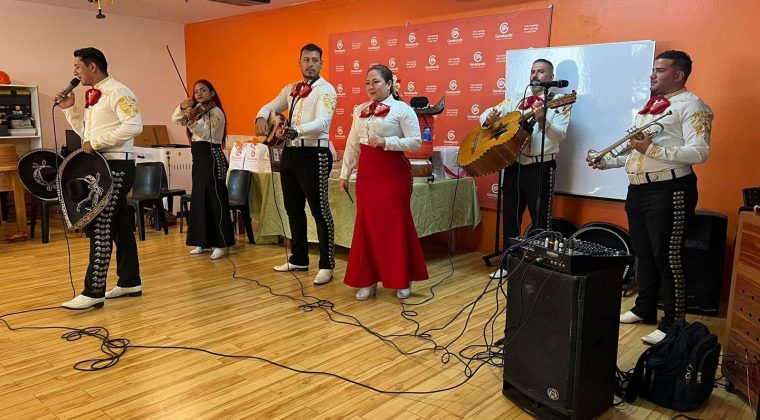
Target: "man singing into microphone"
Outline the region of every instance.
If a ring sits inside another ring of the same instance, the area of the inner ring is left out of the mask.
[[[102,306],[105,299],[140,296],[142,291],[136,242],[131,227],[126,196],[131,189],[135,178],[135,166],[133,148],[134,137],[142,133],[143,125],[136,98],[131,90],[108,75],[106,58],[102,52],[95,48],[84,48],[74,51],[74,75],[86,86],[91,87],[85,95],[84,111],[75,106],[75,94],[66,95],[65,91],[58,93],[55,98],[70,125],[81,137],[83,151],[87,153],[99,152],[108,162],[115,185],[119,185],[114,211],[109,214],[102,213],[84,229],[90,240],[89,264],[84,281],[84,289],[79,296],[62,304],[63,308],[79,310]],[[106,279],[111,257],[112,242],[116,244],[118,281],[116,287],[106,293]]]
[[[509,248],[509,238],[517,237],[520,233],[523,214],[527,204],[533,228],[550,229],[552,199],[556,167],[555,158],[559,151],[559,144],[565,137],[570,117],[571,105],[551,110],[545,115],[543,108],[544,101],[557,99],[563,96],[552,92],[545,98],[543,84],[554,80],[554,66],[550,61],[540,58],[532,64],[530,77],[531,85],[531,95],[524,98],[508,98],[499,104],[484,111],[480,117],[482,127],[487,128],[512,111],[528,112],[533,111],[535,115],[526,121],[525,128],[532,131],[516,162],[505,169],[502,185],[504,232],[503,239],[503,250]],[[502,259],[502,265],[490,276],[494,278],[502,278],[506,276],[506,259]],[[541,161],[542,132],[545,132],[543,155],[543,165]]]

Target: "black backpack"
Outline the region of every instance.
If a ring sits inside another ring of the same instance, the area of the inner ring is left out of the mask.
[[[708,399],[713,390],[721,347],[715,335],[710,333],[704,324],[697,322],[690,324],[684,321],[677,321],[664,339],[643,352],[638,361],[630,380],[625,396],[628,403],[633,402],[639,395],[661,406],[678,411],[690,411],[697,408]]]

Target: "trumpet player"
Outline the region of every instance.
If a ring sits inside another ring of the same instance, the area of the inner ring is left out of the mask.
[[[630,181],[625,205],[633,249],[636,259],[636,273],[639,284],[639,291],[634,307],[620,316],[620,323],[657,323],[657,303],[661,294],[664,304],[664,315],[656,329],[641,339],[651,345],[661,341],[674,323],[685,318],[686,302],[686,283],[683,258],[685,229],[694,212],[698,198],[697,179],[691,165],[703,163],[708,157],[713,112],[698,96],[687,90],[685,86],[692,69],[692,61],[687,53],[680,51],[666,51],[656,56],[650,78],[651,98],[635,118],[635,128],[648,127],[656,118],[661,127],[658,133],[649,133],[647,129],[641,131],[641,135],[622,139],[628,143],[630,152],[616,155],[589,156],[588,164],[597,169],[607,169],[624,166]]]

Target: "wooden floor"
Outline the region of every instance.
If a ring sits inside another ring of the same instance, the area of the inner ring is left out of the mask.
[[[530,417],[501,395],[501,369],[486,364],[465,384],[450,391],[420,395],[385,395],[332,377],[297,373],[258,360],[224,357],[180,349],[129,349],[116,366],[96,372],[81,372],[72,368],[78,361],[101,357],[100,342],[92,337],[70,342],[62,338],[64,330],[10,330],[0,324],[0,419],[136,418],[333,418],[342,419],[427,418],[526,419]],[[191,256],[175,226],[168,235],[150,230],[145,242],[138,242],[144,293],[142,297],[107,301],[104,309],[79,312],[55,309],[3,318],[14,327],[58,326],[77,328],[95,326],[106,327],[113,338],[126,338],[134,345],[193,346],[220,353],[259,356],[296,369],[330,372],[379,389],[397,391],[430,391],[450,387],[466,380],[462,362],[441,363],[442,351],[425,350],[404,356],[391,346],[354,325],[342,325],[330,320],[326,310],[302,311],[302,293],[293,275],[272,272],[271,266],[284,262],[285,248],[273,245],[255,246],[240,243],[231,251],[238,278],[232,278],[233,264],[227,259],[212,261],[206,256]],[[39,239],[0,245],[0,314],[57,305],[73,296],[67,268],[67,248],[61,228],[54,228],[50,243],[43,245]],[[365,302],[355,302],[354,291],[341,283],[348,253],[341,249],[337,259],[336,280],[318,288],[310,283],[316,269],[300,274],[306,294],[332,301],[338,311],[354,316],[371,329],[384,335],[414,332],[414,325],[400,317],[400,302],[390,290],[380,290],[377,297]],[[415,308],[423,330],[442,326],[483,292],[489,271],[477,253],[460,253],[453,257],[454,275],[436,288],[435,300]],[[450,343],[465,329],[465,334],[448,349],[454,354],[468,345],[483,343],[483,327],[495,310],[495,291],[480,301],[466,329],[462,317],[432,336],[441,346]],[[705,419],[754,419],[744,399],[718,388],[705,407],[688,415]],[[416,284],[410,303],[429,296],[430,286],[452,272],[443,247],[423,241],[432,280]],[[620,326],[619,367],[629,370],[646,346],[639,340],[652,326]],[[601,418],[670,418],[677,414],[639,399],[635,404],[609,409]],[[74,284],[80,290],[87,256],[87,239],[70,236]],[[392,341],[407,352],[430,348],[429,344],[417,338],[397,338]],[[724,318],[698,318],[724,339]],[[502,338],[505,318],[502,314],[495,325],[495,339]],[[0,225],[0,239],[13,232],[15,224]],[[263,285],[293,298],[273,296]],[[109,274],[109,287],[114,285],[115,261]],[[632,306],[632,298],[624,299],[624,308]]]

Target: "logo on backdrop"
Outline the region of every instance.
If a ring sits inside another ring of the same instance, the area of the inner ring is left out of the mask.
[[[370,45],[368,46],[368,50],[371,51],[376,51],[380,49],[380,46],[378,45],[378,41],[376,36],[372,36],[370,40]]]
[[[388,61],[388,66],[392,71],[396,71],[398,70],[396,60],[394,57],[390,57]]]
[[[447,44],[452,45],[460,44],[464,41],[461,37],[460,29],[457,27],[455,27],[450,30],[449,37],[449,39],[447,39]]]
[[[449,82],[448,86],[448,90],[446,91],[446,95],[450,95],[454,96],[462,94],[461,93],[458,86],[457,80],[453,79]]]
[[[425,70],[428,71],[438,70],[439,68],[436,57],[433,53],[428,58],[428,65],[425,66]]]
[[[415,90],[415,85],[413,81],[409,81],[407,84],[407,94],[416,95],[417,93]]]
[[[351,74],[362,74],[361,67],[359,60],[354,60],[351,72]]]
[[[480,113],[480,109],[478,104],[473,104],[470,109],[470,115],[467,116],[467,119],[472,121],[477,120],[479,120]]]
[[[405,45],[406,48],[415,48],[419,46],[419,43],[417,42],[416,35],[414,32],[410,32],[408,36],[408,41]]]
[[[504,95],[506,88],[506,79],[502,77],[502,78],[497,79],[495,88],[493,89],[492,90],[492,94]]]
[[[447,132],[447,136],[446,143],[452,143],[456,144],[456,135],[455,130],[452,129]]]
[[[498,40],[505,40],[510,39],[513,37],[513,33],[509,33],[509,24],[506,22],[502,22],[499,26],[499,33],[494,36]]]
[[[345,97],[345,95],[344,88],[342,83],[338,83],[336,87],[337,96],[340,97]]]
[[[336,48],[334,52],[337,54],[341,54],[345,53],[343,41],[342,40],[338,40],[336,43]]]
[[[342,126],[338,126],[336,131],[337,135],[339,135],[340,136],[344,134],[344,131]]]
[[[473,53],[472,60],[469,65],[470,69],[479,68],[484,68],[486,64],[484,61],[482,53],[479,51],[477,51]]]

